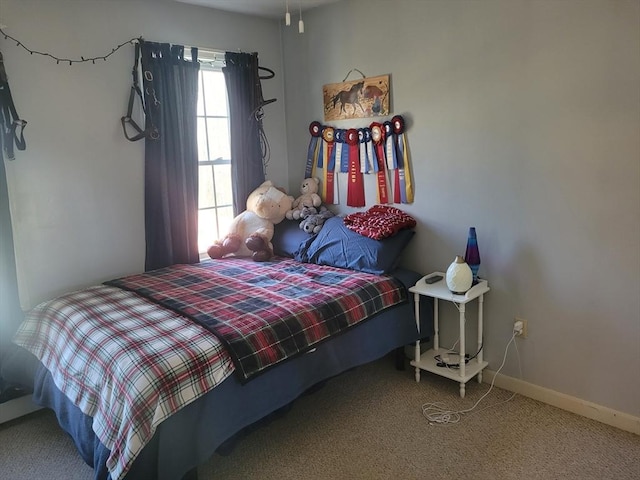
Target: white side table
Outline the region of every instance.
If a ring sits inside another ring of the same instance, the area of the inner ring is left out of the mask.
[[[420,333],[420,296],[432,297],[434,306],[434,348],[420,355],[420,340],[416,341],[415,352],[415,358],[411,363],[415,368],[415,376],[416,382],[420,382],[420,371],[425,370],[460,382],[460,395],[463,399],[465,395],[465,384],[476,375],[480,384],[482,380],[482,371],[488,364],[483,358],[482,342],[483,334],[483,308],[484,296],[490,289],[486,280],[481,280],[463,295],[454,294],[447,288],[444,272],[434,272],[420,279],[414,286],[408,289],[414,294],[416,326]],[[438,355],[445,356],[449,351],[445,349],[440,350],[439,341],[439,325],[438,304],[439,300],[449,301],[455,304],[459,311],[459,345],[460,363],[458,369],[447,368],[446,366],[438,366],[434,357]],[[478,299],[478,355],[466,365],[465,360],[465,316],[466,304],[475,299]],[[430,284],[426,283],[426,279],[437,275],[443,276],[440,281]]]

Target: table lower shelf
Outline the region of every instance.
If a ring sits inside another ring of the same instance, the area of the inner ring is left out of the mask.
[[[459,369],[455,369],[437,366],[437,362],[433,357],[439,354],[442,355],[449,353],[449,351],[445,349],[436,350],[430,349],[421,354],[419,361],[412,360],[410,364],[421,369],[456,381],[462,383],[466,383],[484,369],[489,363],[485,361],[479,362],[475,358],[465,365],[465,375],[461,377]]]

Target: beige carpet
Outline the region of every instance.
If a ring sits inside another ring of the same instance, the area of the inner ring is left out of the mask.
[[[495,388],[471,414],[466,414],[458,424],[447,426],[430,425],[421,412],[422,403],[438,401],[453,409],[469,409],[490,387],[473,381],[467,385],[467,399],[459,399],[457,383],[424,372],[420,385],[414,382],[412,368],[402,372],[395,371],[392,359],[387,358],[332,379],[319,393],[298,399],[289,414],[246,437],[228,457],[216,455],[198,471],[200,480],[252,479],[270,480],[327,479],[506,479],[640,479],[640,437],[520,396],[493,408],[483,408],[509,398],[511,393]],[[39,412],[0,426],[0,478],[10,480],[65,479],[92,479],[92,470],[83,463],[69,438],[59,430],[51,413]]]

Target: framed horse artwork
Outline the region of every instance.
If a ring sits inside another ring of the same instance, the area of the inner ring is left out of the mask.
[[[390,75],[385,75],[373,77],[368,77],[356,80],[324,85],[323,87],[324,119],[326,121],[383,116],[389,115],[390,109]]]

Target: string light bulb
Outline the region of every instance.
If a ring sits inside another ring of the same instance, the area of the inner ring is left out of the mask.
[[[86,58],[82,56],[78,59],[61,58],[49,53],[29,49],[21,42],[4,31],[1,24],[0,27],[0,36],[4,36],[5,40],[9,39],[15,42],[17,47],[19,47],[26,51],[31,55],[38,55],[51,58],[56,61],[57,66],[62,62],[68,62],[70,66],[76,63],[85,63],[91,61],[94,65],[96,60],[101,59],[105,61],[112,55],[123,47],[128,44],[134,45],[137,42],[141,42],[143,38],[132,38],[120,44],[111,50],[111,52],[105,55]]]
[[[298,29],[300,34],[304,33],[304,23],[302,17],[301,9],[301,5],[299,1],[299,16]]]
[[[291,24],[291,17],[289,11],[289,9],[288,0],[286,1],[286,5],[285,22],[286,26],[290,26]]]

